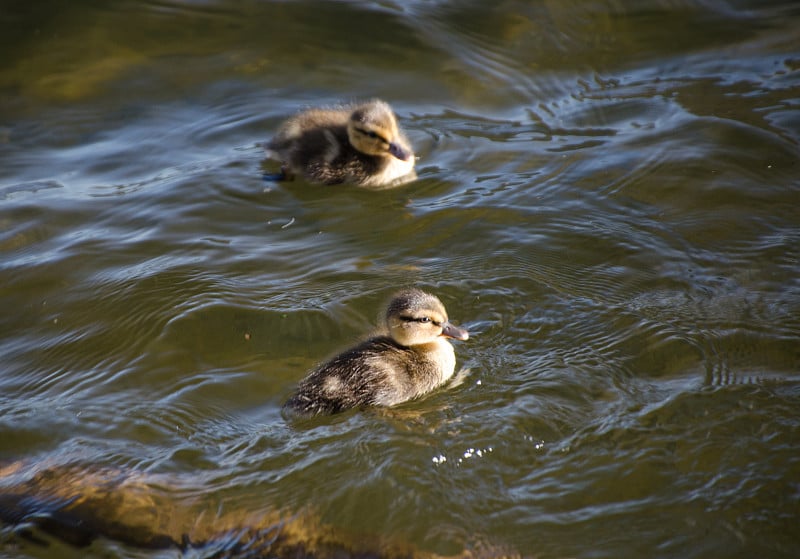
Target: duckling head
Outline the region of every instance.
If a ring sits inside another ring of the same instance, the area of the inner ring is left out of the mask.
[[[408,289],[395,294],[388,305],[386,313],[386,323],[392,338],[401,345],[406,346],[422,345],[434,342],[441,337],[462,340],[467,340],[469,336],[467,331],[457,327],[450,323],[444,306],[437,297],[417,289]]]
[[[399,130],[395,116],[390,106],[382,101],[376,100],[358,106],[353,110],[348,121],[347,129],[349,140],[355,149],[363,153],[374,156],[383,156],[390,155],[402,161],[408,161],[413,157],[413,153],[405,138]]]

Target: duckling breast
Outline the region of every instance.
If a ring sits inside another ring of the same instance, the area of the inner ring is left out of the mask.
[[[414,170],[415,161],[412,155],[406,160],[402,160],[391,156],[382,158],[384,162],[383,166],[373,174],[367,175],[361,180],[359,184],[366,187],[391,186],[396,186],[414,180],[417,176]]]

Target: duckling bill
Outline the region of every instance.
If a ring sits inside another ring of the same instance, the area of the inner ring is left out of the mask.
[[[444,306],[437,297],[418,289],[406,289],[394,295],[388,305],[385,314],[385,333],[370,338],[338,355],[314,370],[301,382],[296,393],[284,404],[284,410],[293,415],[310,416],[320,414],[331,414],[358,407],[375,406],[391,406],[416,398],[433,390],[451,378],[455,369],[455,356],[453,347],[446,339],[468,340],[468,332],[450,323]]]
[[[334,109],[312,109],[299,113],[282,124],[276,135],[267,145],[267,156],[280,161],[282,165],[280,178],[289,180],[297,175],[311,182],[329,185],[347,183],[368,187],[375,187],[399,184],[414,179],[415,158],[412,148],[398,125],[395,114],[388,104],[379,100],[373,100],[368,102]]]

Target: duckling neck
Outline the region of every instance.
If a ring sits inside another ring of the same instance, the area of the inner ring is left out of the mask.
[[[440,337],[429,343],[425,344],[416,345],[409,348],[422,356],[433,364],[440,374],[440,382],[444,382],[448,380],[453,376],[455,368],[455,355],[453,346],[445,339]]]

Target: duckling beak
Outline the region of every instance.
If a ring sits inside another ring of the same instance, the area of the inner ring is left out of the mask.
[[[403,161],[407,161],[411,156],[411,152],[398,144],[399,143],[392,142],[389,145],[389,153],[399,159]]]
[[[465,341],[469,339],[469,333],[465,330],[457,327],[448,322],[443,325],[441,336],[458,340]]]

